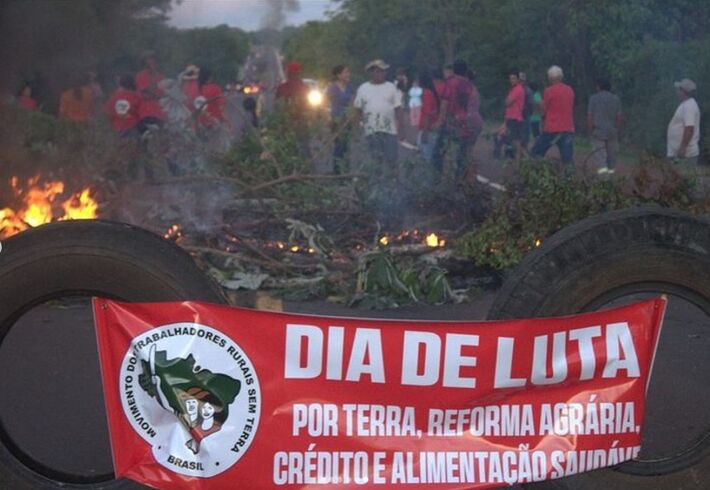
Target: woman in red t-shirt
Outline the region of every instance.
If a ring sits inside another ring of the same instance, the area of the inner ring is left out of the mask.
[[[436,144],[438,133],[434,128],[439,118],[440,99],[434,83],[432,75],[428,72],[422,72],[419,77],[419,86],[423,89],[422,98],[421,114],[418,127],[419,131],[417,141],[420,152],[427,162],[431,162]]]
[[[29,82],[25,82],[22,86],[18,93],[17,102],[19,106],[29,110],[35,110],[38,108],[38,104],[36,100],[32,97],[32,88]]]
[[[136,91],[136,87],[134,79],[131,75],[122,75],[119,80],[119,88],[111,94],[104,107],[113,129],[123,136],[130,136],[136,133],[136,127],[139,121],[139,112],[141,100],[140,96]]]
[[[212,73],[210,69],[201,67],[199,75],[199,96],[195,98],[194,103],[196,110],[200,110],[199,123],[207,127],[212,127],[226,122],[224,111],[226,104],[226,100],[223,94],[221,87],[212,81]]]

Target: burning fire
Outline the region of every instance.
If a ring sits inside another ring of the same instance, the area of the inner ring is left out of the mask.
[[[384,247],[394,243],[401,244],[415,244],[419,243],[428,247],[434,248],[441,247],[445,247],[446,241],[433,232],[425,235],[417,229],[415,229],[410,231],[406,230],[395,236],[384,235],[378,239],[378,244]]]
[[[65,214],[60,220],[81,219],[95,219],[98,215],[98,203],[90,196],[90,189],[86,188],[80,192],[76,194],[62,204]]]
[[[92,198],[90,189],[86,188],[59,203],[59,199],[64,192],[65,186],[62,181],[39,182],[40,177],[36,176],[28,180],[26,187],[20,186],[18,177],[12,177],[10,183],[14,197],[22,202],[21,206],[16,210],[9,208],[0,209],[0,237],[8,237],[30,228],[55,221],[78,219],[95,219],[98,215],[98,203]],[[59,214],[59,209],[63,210],[63,214]]]
[[[171,240],[176,240],[182,237],[182,230],[179,224],[171,224],[163,235],[165,239]]]
[[[441,239],[434,233],[431,233],[426,236],[425,241],[426,245],[433,248],[436,247],[441,247],[445,246],[445,240]]]

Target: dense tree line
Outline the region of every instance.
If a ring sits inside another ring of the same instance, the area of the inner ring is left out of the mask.
[[[59,92],[67,88],[80,75],[88,70],[96,70],[103,85],[112,90],[115,75],[139,70],[141,54],[147,50],[155,50],[160,60],[160,68],[168,77],[173,77],[189,63],[212,67],[217,82],[226,82],[235,78],[249,51],[249,36],[243,31],[223,25],[212,28],[180,30],[165,25],[172,0],[6,0],[0,3],[0,60],[6,72],[0,81],[0,91],[13,94],[21,80],[30,80],[36,83],[38,97],[46,110],[55,111]]]
[[[608,77],[623,100],[626,119],[626,136],[640,147],[662,151],[667,123],[676,104],[672,82],[688,76],[698,83],[700,104],[710,99],[704,87],[710,82],[710,58],[704,55],[710,48],[710,3],[693,0],[486,0],[445,0],[413,2],[409,0],[340,0],[335,11],[326,22],[311,22],[288,34],[284,48],[285,55],[303,62],[307,74],[325,77],[334,64],[347,63],[360,73],[367,60],[380,57],[395,65],[415,71],[421,68],[440,66],[460,56],[477,70],[479,87],[485,99],[484,109],[489,117],[502,118],[501,102],[507,90],[506,75],[513,66],[525,71],[530,80],[542,83],[547,66],[558,64],[565,69],[567,81],[576,89],[580,126],[583,130],[583,113],[597,77]]]

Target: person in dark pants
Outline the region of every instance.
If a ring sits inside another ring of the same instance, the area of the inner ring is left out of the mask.
[[[359,111],[369,148],[374,161],[382,166],[383,175],[398,181],[398,138],[403,140],[402,103],[402,95],[392,82],[386,81],[386,70],[390,67],[384,61],[377,59],[367,64],[366,68],[370,81],[363,83],[357,90],[353,106]]]
[[[348,67],[344,65],[338,65],[332,69],[333,80],[326,90],[326,95],[330,104],[331,130],[333,137],[333,171],[337,174],[341,173],[343,161],[345,157],[347,150],[348,137],[346,124],[347,110],[353,100],[354,94],[354,90],[350,82],[350,71]]]
[[[480,127],[474,114],[478,112],[479,99],[477,90],[467,76],[468,67],[465,61],[458,60],[453,63],[453,76],[447,79],[441,98],[441,105],[439,119],[437,126],[441,128],[440,138],[444,140],[449,139],[454,142],[457,152],[455,160],[454,176],[456,181],[460,181],[472,162],[471,157],[471,152],[480,132]],[[435,153],[434,164],[439,171],[443,171],[443,163],[442,156]],[[469,111],[470,108],[475,110]]]
[[[534,112],[534,96],[533,91],[527,82],[527,75],[523,72],[519,72],[519,80],[524,90],[525,99],[524,100],[523,115],[524,123],[522,128],[523,132],[521,144],[521,149],[526,153],[528,153],[531,131],[531,118]]]
[[[520,79],[518,70],[511,70],[509,76],[510,90],[505,101],[505,119],[504,123],[498,131],[499,135],[504,136],[514,147],[514,157],[516,161],[520,160],[522,152],[522,147],[525,136],[525,121],[524,116],[525,94],[524,87]]]
[[[618,137],[622,121],[621,103],[619,97],[611,92],[611,84],[607,79],[601,78],[597,82],[597,92],[591,96],[588,103],[587,122],[587,128],[593,148],[593,159],[600,175],[614,173],[619,147]]]
[[[564,73],[559,66],[551,66],[547,72],[550,85],[545,90],[543,95],[542,110],[545,118],[543,132],[536,142],[531,154],[536,157],[543,157],[552,145],[557,145],[559,150],[562,162],[571,166],[573,162],[573,141],[575,128],[573,118],[574,90],[563,82]]]

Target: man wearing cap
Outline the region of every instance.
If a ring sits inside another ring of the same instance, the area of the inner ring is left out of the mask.
[[[355,108],[359,110],[365,134],[373,157],[384,164],[388,173],[397,179],[397,136],[401,134],[403,127],[401,119],[402,94],[394,84],[385,80],[386,70],[390,67],[384,61],[377,59],[367,64],[366,68],[370,81],[363,83],[357,90],[354,102]]]
[[[278,86],[276,93],[276,98],[285,102],[291,106],[293,115],[300,115],[305,109],[307,101],[308,87],[303,81],[301,77],[301,65],[297,62],[292,61],[287,64],[286,69],[287,80]]]
[[[694,96],[697,85],[691,80],[686,78],[674,84],[681,102],[675,112],[668,126],[667,133],[667,157],[678,163],[697,164],[699,153],[700,115],[700,110]]]
[[[190,64],[178,76],[183,94],[185,95],[188,108],[191,112],[194,110],[194,101],[200,94],[200,89],[198,81],[200,69],[196,65]]]

